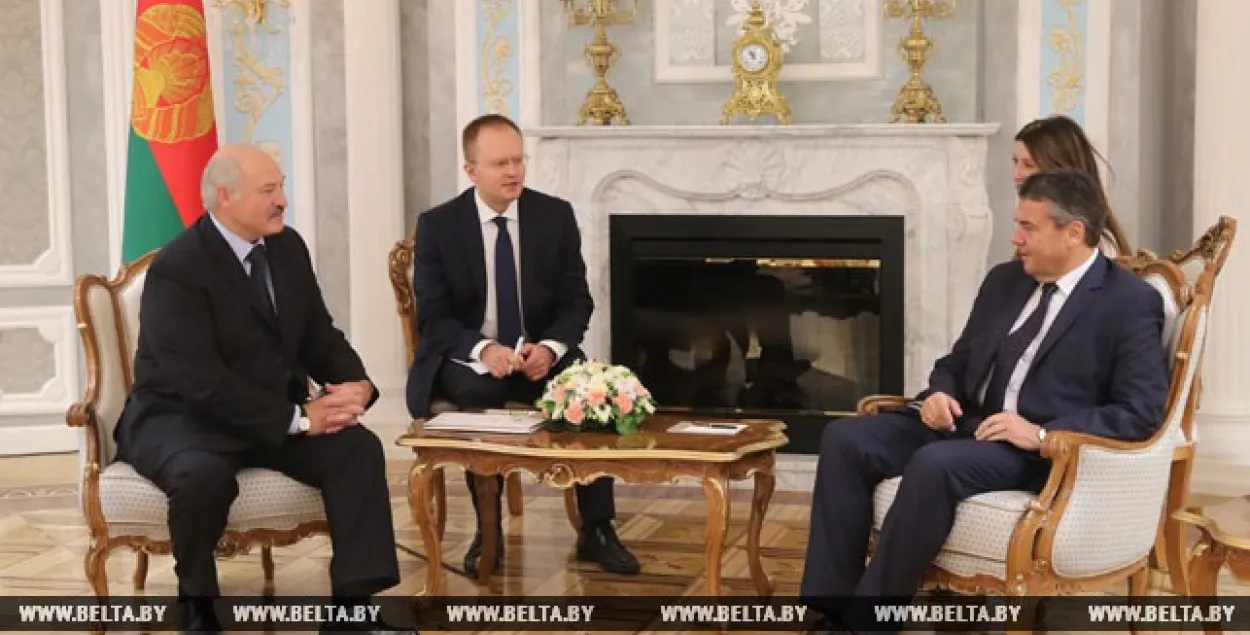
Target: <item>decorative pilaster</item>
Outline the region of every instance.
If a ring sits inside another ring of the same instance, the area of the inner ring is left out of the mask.
[[[1095,146],[1105,155],[1109,147],[1109,127],[1112,0],[1018,0],[1018,105],[1017,128],[1034,119],[1055,114],[1066,115],[1082,125]]]
[[[134,49],[133,37],[136,15],[136,0],[120,0],[100,4],[101,30],[103,106],[106,165],[106,205],[108,217],[109,273],[116,272],[120,266],[123,229],[128,136],[132,88]]]
[[[493,113],[503,114],[517,122],[523,130],[540,124],[541,108],[540,85],[540,2],[525,0],[463,0],[455,3],[455,47],[457,132],[481,114]],[[471,184],[461,170],[459,177],[462,189]]]
[[[1235,62],[1250,57],[1250,40],[1244,38],[1244,26],[1250,19],[1250,3],[1233,0],[1204,0],[1197,4],[1194,175],[1194,236],[1199,235],[1222,214],[1237,218],[1244,207],[1244,160],[1240,153],[1250,142],[1250,124],[1242,111],[1250,99],[1250,83],[1244,70]],[[1250,397],[1245,389],[1250,376],[1250,329],[1245,320],[1250,304],[1243,287],[1250,279],[1247,237],[1237,237],[1214,293],[1210,330],[1203,368],[1204,388],[1197,418],[1198,436],[1195,489],[1245,494],[1245,477],[1250,474]]]
[[[401,85],[399,34],[400,18],[398,0],[353,0],[343,3],[346,82],[347,158],[351,341],[362,358],[369,373],[382,390],[401,390],[405,382],[404,347],[387,270],[387,253],[404,234],[404,220]]]

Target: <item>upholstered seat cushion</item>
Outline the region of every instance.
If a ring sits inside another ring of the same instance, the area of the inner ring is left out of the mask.
[[[1028,503],[1037,495],[1022,491],[997,491],[971,497],[958,506],[954,526],[936,562],[939,567],[960,575],[988,574],[1001,578],[1005,576],[1005,559],[1011,537],[1017,523],[1026,511]],[[879,531],[897,493],[902,477],[896,477],[882,481],[874,491],[874,529]]]
[[[238,472],[239,494],[232,506],[228,517],[227,530],[244,531],[255,529],[290,530],[304,523],[325,519],[324,506],[320,491],[273,470],[248,468]],[[167,496],[151,482],[140,475],[126,462],[113,462],[100,475],[100,503],[111,535],[139,535],[158,540],[169,540]]]

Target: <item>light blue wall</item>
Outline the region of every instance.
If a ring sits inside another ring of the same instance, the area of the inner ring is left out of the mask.
[[[1038,112],[1045,114],[1063,114],[1084,125],[1085,114],[1087,47],[1088,30],[1087,26],[1088,0],[1043,0],[1041,28],[1040,85],[1040,100]]]
[[[477,114],[503,114],[514,119],[519,119],[519,93],[521,89],[519,71],[519,19],[518,0],[477,0],[479,4],[476,9],[476,41],[478,64],[476,71],[478,103]]]
[[[291,96],[291,23],[289,10],[276,2],[266,2],[265,7],[265,23],[252,29],[244,22],[241,43],[231,31],[242,12],[228,5],[222,12],[221,48],[223,58],[215,62],[221,66],[223,80],[225,113],[224,131],[226,142],[248,142],[257,144],[267,149],[276,148],[280,159],[280,166],[287,177],[285,189],[289,204],[286,217],[287,224],[293,224],[298,215],[314,211],[296,209],[294,198],[293,134]],[[259,99],[263,106],[253,128],[249,131],[253,118],[252,109]]]

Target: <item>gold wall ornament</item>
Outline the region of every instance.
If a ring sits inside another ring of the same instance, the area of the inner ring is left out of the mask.
[[[509,14],[517,9],[516,0],[483,0],[481,8],[485,15],[485,30],[479,52],[479,71],[482,88],[480,98],[486,112],[494,114],[501,114],[515,118],[518,114],[510,112],[508,98],[514,93],[514,86],[506,75],[506,66],[509,59],[514,55],[515,45],[505,34],[501,34],[500,25]]]
[[[1054,89],[1052,111],[1059,114],[1070,113],[1076,108],[1083,89],[1084,49],[1084,40],[1079,21],[1077,9],[1085,0],[1058,0],[1058,4],[1065,15],[1065,23],[1054,27],[1049,33],[1048,46],[1058,56],[1058,65],[1047,77],[1049,85]]]
[[[922,27],[924,20],[948,18],[954,13],[958,0],[886,0],[885,7],[886,15],[891,18],[909,18],[911,23],[908,35],[900,38],[898,48],[900,55],[907,63],[910,70],[909,78],[902,88],[891,110],[891,123],[946,123],[942,107],[932,89],[923,79],[922,72],[928,60],[934,41],[925,34]]]
[[[255,41],[258,31],[271,35],[281,34],[281,29],[269,22],[268,4],[290,10],[290,0],[216,0],[215,6],[223,12],[223,28],[230,37],[234,47],[230,63],[238,72],[231,80],[238,89],[233,105],[236,112],[247,116],[247,123],[238,140],[248,143],[254,142],[255,130],[264,114],[286,91],[282,68],[267,65],[263,61],[262,55]],[[262,144],[276,145],[276,142],[256,142]]]
[[[782,124],[789,124],[791,120],[791,108],[787,98],[779,90],[778,81],[784,62],[784,50],[771,25],[767,23],[759,2],[754,2],[743,25],[743,30],[735,42],[732,53],[732,71],[736,82],[734,91],[722,109],[721,125],[727,125],[735,115],[746,115],[752,122],[762,115],[771,114]]]
[[[569,26],[580,26],[591,25],[594,29],[593,39],[585,48],[585,56],[596,78],[595,84],[588,92],[578,114],[578,124],[610,125],[614,122],[624,125],[630,125],[624,106],[615,90],[607,82],[606,77],[612,64],[619,56],[619,48],[607,39],[607,26],[630,23],[634,20],[639,0],[564,0]]]

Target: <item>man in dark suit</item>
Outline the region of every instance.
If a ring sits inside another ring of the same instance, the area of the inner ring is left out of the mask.
[[[567,202],[524,187],[526,164],[521,131],[510,119],[499,115],[485,115],[471,122],[462,133],[465,171],[476,186],[418,217],[414,261],[414,291],[417,301],[417,328],[421,336],[407,384],[408,409],[414,417],[428,416],[432,393],[437,391],[462,408],[502,407],[508,400],[532,403],[542,394],[546,381],[583,356],[579,348],[594,308],[586,279],[579,232],[571,206]],[[575,489],[583,525],[578,540],[578,559],[595,562],[610,573],[637,573],[640,564],[618,540],[613,527],[614,509],[612,478],[605,477]],[[473,475],[465,475],[478,518],[477,533],[465,558],[465,571],[474,577],[482,546],[481,518]],[[498,534],[496,568],[503,562],[502,530]]]
[[[243,467],[271,468],[322,491],[334,555],[329,571],[336,601],[347,604],[367,602],[369,596],[398,583],[399,577],[381,442],[357,420],[378,398],[359,357],[333,323],[321,296],[305,242],[284,223],[283,174],[270,156],[252,146],[225,146],[207,163],[202,180],[202,197],[209,212],[163,248],[150,265],[142,295],[138,349],[134,363],[134,385],[117,428],[118,456],[169,496],[169,521],[185,629],[220,630],[210,602],[219,595],[214,552],[239,489],[235,474]],[[322,385],[325,393],[310,400],[308,378]]]
[[[824,430],[813,498],[810,537],[800,596],[834,622],[855,619],[841,614],[849,597],[911,597],[948,537],[959,501],[984,492],[1019,489],[1039,491],[1049,473],[1049,463],[1037,452],[1048,431],[1071,431],[1124,440],[1148,439],[1161,425],[1168,388],[1166,357],[1160,340],[1164,319],[1161,298],[1151,286],[1098,253],[1097,245],[1107,217],[1096,183],[1082,172],[1065,171],[1035,174],[1022,185],[1012,241],[1020,258],[994,267],[984,280],[965,327],[950,353],[936,362],[927,387],[905,412],[834,421]],[[864,564],[873,515],[873,490],[882,480],[902,475],[902,482],[883,524],[871,564]]]

